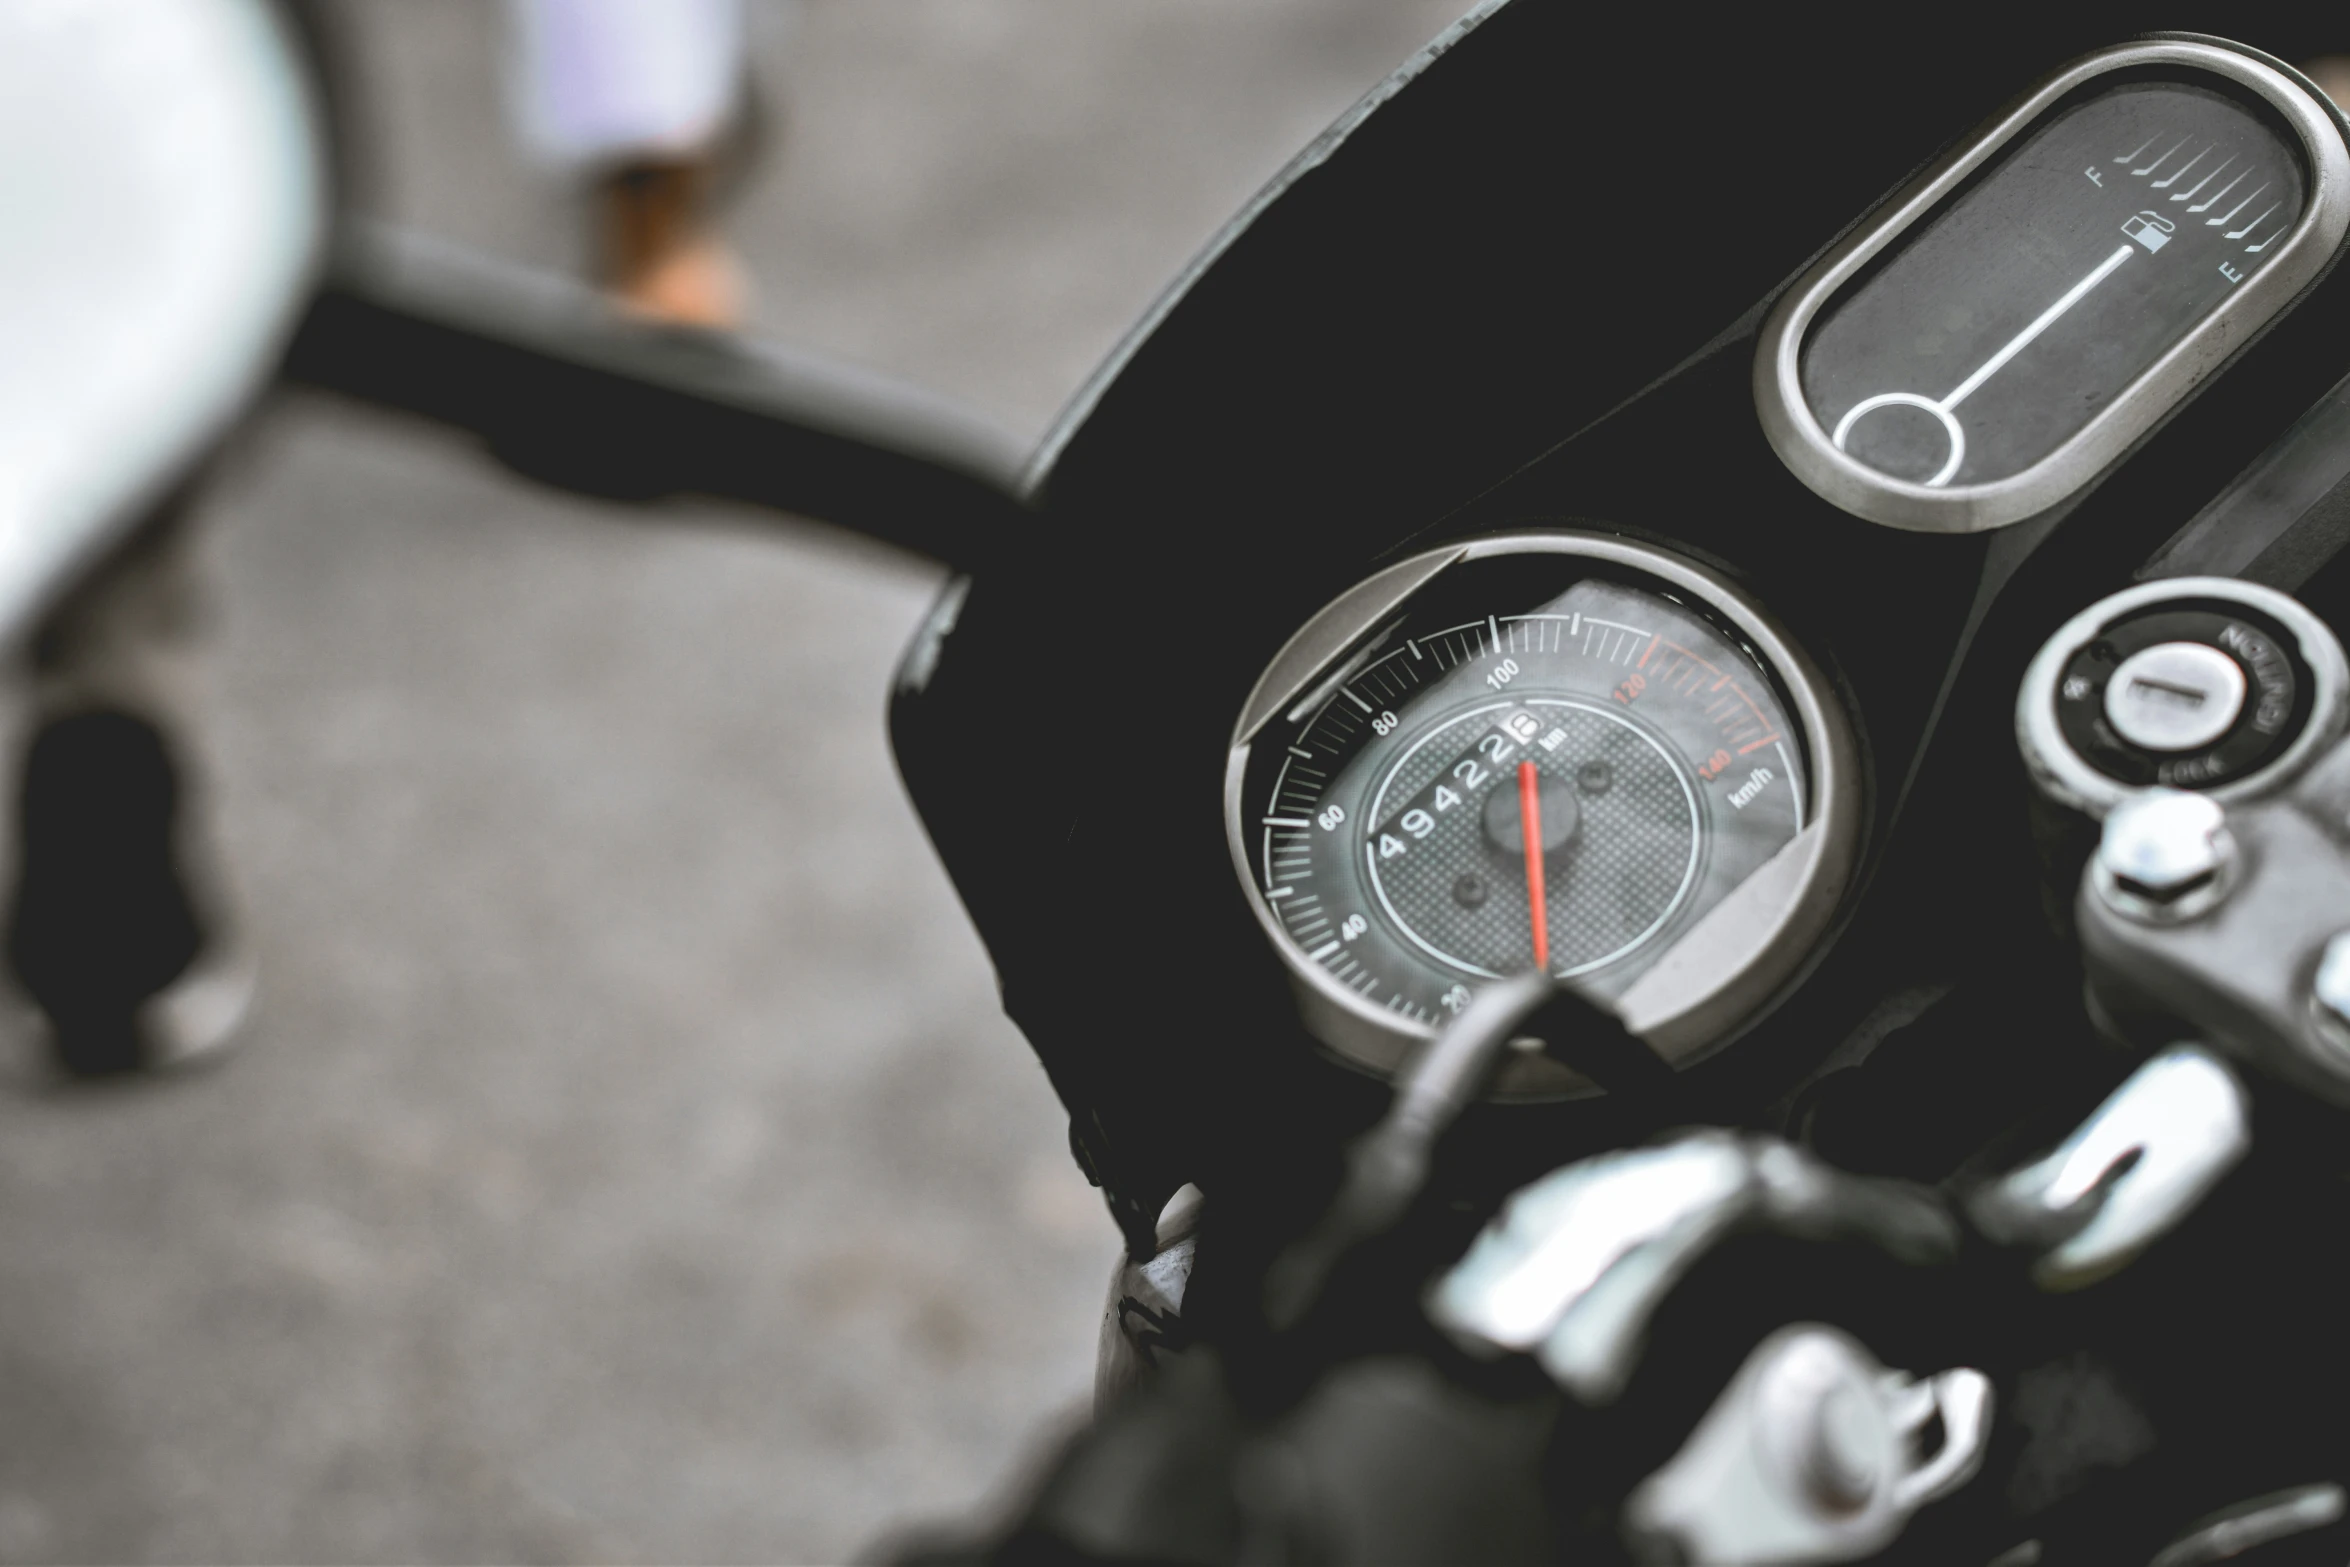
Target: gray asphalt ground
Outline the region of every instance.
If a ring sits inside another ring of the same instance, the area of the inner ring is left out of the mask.
[[[913,1522],[965,1516],[999,1494],[1082,1414],[1112,1231],[1066,1154],[1060,1109],[994,997],[990,972],[894,778],[881,722],[889,672],[937,575],[825,530],[700,504],[633,512],[529,488],[447,435],[317,398],[283,397],[223,466],[203,509],[218,645],[205,735],[266,973],[249,1045],[219,1070],[170,1082],[62,1092],[18,1069],[0,1095],[0,1559],[95,1561],[840,1561]],[[757,329],[954,393],[1028,441],[1217,223],[1330,118],[1453,16],[1460,0],[824,0],[758,15],[756,70],[777,134],[731,222],[758,284]],[[342,0],[357,63],[371,210],[514,259],[575,270],[583,252],[570,198],[512,150],[498,107],[498,11],[480,0]]]

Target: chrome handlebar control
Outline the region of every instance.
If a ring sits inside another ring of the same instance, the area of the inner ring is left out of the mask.
[[[1459,1264],[1438,1281],[1427,1300],[1431,1318],[1473,1353],[1532,1352],[1561,1387],[1587,1407],[1609,1404],[1624,1390],[1639,1362],[1648,1323],[1660,1304],[1703,1256],[1732,1234],[1760,1230],[1813,1240],[1859,1239],[1913,1265],[1955,1261],[1961,1244],[1958,1224],[1935,1198],[1903,1183],[1844,1175],[1780,1140],[1708,1129],[1662,1145],[1599,1155],[1554,1172],[1516,1193]]]
[[[1753,1352],[1675,1457],[1631,1494],[1624,1519],[1635,1544],[1663,1548],[1669,1559],[1729,1564],[1845,1562],[1872,1555],[1891,1543],[1920,1508],[1966,1484],[1981,1466],[1991,1432],[1992,1386],[1982,1371],[1959,1367],[1921,1381],[1884,1367],[1851,1336],[1818,1324],[1797,1324],[1774,1333]]]

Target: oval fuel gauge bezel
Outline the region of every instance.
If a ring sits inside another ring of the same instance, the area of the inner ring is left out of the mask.
[[[2320,273],[2350,230],[2350,155],[2334,117],[2305,86],[2263,60],[2216,42],[2169,38],[2127,44],[2092,53],[2055,72],[1992,117],[1833,248],[1780,299],[1761,330],[1754,368],[1754,395],[1764,432],[1782,461],[1811,489],[1846,512],[1883,525],[1919,532],[1972,533],[2003,527],[2049,510],[2101,473]],[[2021,472],[1984,483],[1936,487],[1883,474],[1839,450],[1804,395],[1801,358],[1809,333],[1847,288],[1922,223],[2070,96],[2114,73],[2149,71],[2189,80],[2202,73],[2257,96],[2283,120],[2300,141],[2309,191],[2301,217],[2274,257],[2114,394],[2108,405],[2063,443]]]

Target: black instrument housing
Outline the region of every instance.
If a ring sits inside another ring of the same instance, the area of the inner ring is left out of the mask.
[[[1736,1045],[1686,1075],[1709,1120],[1783,1125],[1808,1103],[1797,1090],[1950,987],[1991,980],[2020,1016],[2078,1013],[2075,978],[2049,924],[2010,721],[2023,666],[2057,623],[2135,571],[2350,371],[2350,286],[2333,266],[2145,439],[2050,514],[1986,535],[1904,533],[1839,512],[1782,467],[1758,427],[1750,381],[1757,328],[1775,297],[1850,225],[2009,97],[2077,54],[2133,36],[2107,7],[2041,9],[2024,25],[1968,25],[1920,56],[1892,30],[1806,33],[1759,13],[1709,15],[1515,1],[1476,13],[1303,156],[1215,242],[1080,399],[1030,475],[1034,528],[953,588],[909,655],[891,717],[904,780],[999,969],[1005,999],[1073,1114],[1073,1143],[1137,1245],[1176,1185],[1268,1191],[1325,1182],[1335,1148],[1385,1102],[1384,1086],[1336,1063],[1297,1028],[1282,969],[1246,908],[1222,841],[1220,777],[1235,715],[1272,653],[1318,607],[1387,560],[1456,537],[1547,523],[1623,533],[1687,553],[1746,585],[1842,687],[1871,775],[1864,859],[1834,938]],[[1452,1180],[1481,1196],[1638,1130],[1600,1103],[1487,1107]],[[1954,1125],[1882,1154],[1938,1177],[1970,1146],[1967,1113],[1991,1121],[2069,1059],[2042,1024],[1991,1038],[1944,1068]],[[2210,26],[2289,60],[2326,47],[2298,10],[2191,6]],[[2338,529],[2289,584],[2297,589],[2340,545]]]

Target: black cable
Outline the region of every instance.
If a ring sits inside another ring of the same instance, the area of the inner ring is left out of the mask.
[[[1280,1254],[1268,1271],[1264,1291],[1265,1321],[1277,1335],[1294,1329],[1312,1313],[1342,1261],[1398,1227],[1424,1192],[1437,1148],[1465,1111],[1484,1097],[1519,1040],[1538,1040],[1544,1053],[1655,1114],[1679,1105],[1679,1084],[1673,1068],[1610,1014],[1538,971],[1529,971],[1482,986],[1456,1020],[1415,1057],[1398,1082],[1387,1114],[1349,1147],[1339,1191],[1314,1227]]]

